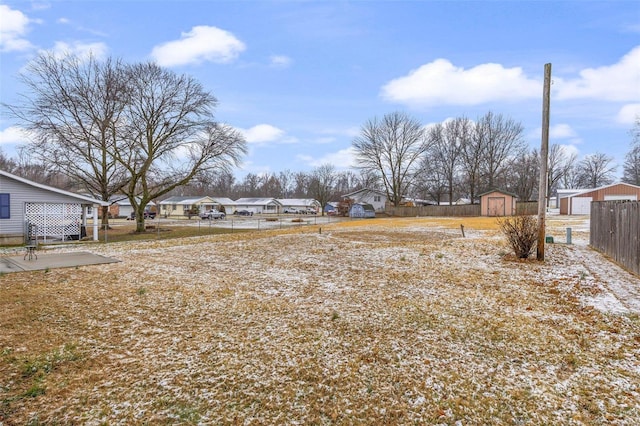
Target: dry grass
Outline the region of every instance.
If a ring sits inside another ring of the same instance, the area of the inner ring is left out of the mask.
[[[576,264],[572,246],[549,245],[545,262],[511,260],[504,256],[509,250],[493,219],[378,219],[323,225],[321,234],[316,227],[170,240],[96,245],[91,251],[122,259],[123,263],[0,276],[0,424],[159,424],[595,424],[631,425],[640,423],[640,320],[637,314],[615,314],[598,311],[583,302],[601,291],[585,265]],[[460,224],[464,224],[467,238],[461,238]]]

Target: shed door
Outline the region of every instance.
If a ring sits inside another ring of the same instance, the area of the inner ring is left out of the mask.
[[[590,215],[590,210],[592,199],[592,197],[573,197],[569,200],[571,200],[571,209],[570,214],[575,215]]]
[[[505,216],[505,207],[506,203],[505,201],[505,197],[488,197],[488,216]]]

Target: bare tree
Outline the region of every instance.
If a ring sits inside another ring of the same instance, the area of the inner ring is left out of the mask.
[[[505,170],[505,166],[509,164],[509,160],[515,158],[523,153],[527,148],[526,143],[523,138],[523,133],[524,129],[521,123],[518,123],[511,119],[503,117],[502,114],[495,114],[490,111],[478,120],[475,127],[474,137],[478,138],[482,153],[483,172],[485,189],[491,189],[495,188],[496,182]]]
[[[70,55],[60,58],[51,53],[44,53],[31,62],[20,76],[28,91],[20,105],[8,106],[9,111],[34,138],[29,147],[32,155],[66,174],[79,189],[105,201],[124,187],[130,181],[122,165],[117,162],[114,154],[120,147],[123,110],[129,101],[129,84],[125,68],[120,61],[109,59],[102,62],[91,56],[85,59]],[[108,206],[103,206],[102,211],[103,223],[108,223]]]
[[[376,118],[370,120],[362,127],[360,136],[356,137],[353,142],[356,153],[359,169],[375,173],[380,176],[386,192],[387,198],[397,207],[415,180],[420,160],[429,146],[424,127],[416,120],[403,113],[395,112],[385,115],[380,121]]]
[[[640,143],[634,145],[630,151],[626,154],[623,169],[623,176],[622,181],[628,183],[636,185],[640,185]]]
[[[333,196],[336,177],[335,167],[330,164],[324,164],[314,169],[310,176],[309,189],[309,194],[321,204],[321,214],[324,215],[324,208]]]
[[[306,196],[308,188],[309,176],[304,172],[301,171],[294,173],[293,178],[294,184],[293,193],[293,197],[302,198]]]
[[[577,165],[577,173],[580,186],[588,188],[596,188],[605,185],[611,184],[614,180],[614,174],[617,168],[615,165],[612,165],[613,159],[614,158],[603,153],[596,153],[594,154],[585,156]]]
[[[635,125],[631,132],[633,138],[630,150],[625,156],[625,161],[623,167],[623,176],[622,180],[627,183],[636,185],[640,185],[640,116],[636,116]]]
[[[455,184],[461,164],[460,154],[466,141],[471,137],[472,131],[472,122],[466,118],[462,117],[437,124],[429,130],[429,138],[431,142],[430,155],[425,158],[430,158],[433,162],[430,167],[435,167],[439,169],[434,173],[426,173],[431,176],[438,176],[443,178],[445,182],[449,197],[449,204],[453,204]],[[423,163],[423,171],[431,165]],[[438,189],[440,185],[430,186]]]
[[[242,135],[232,127],[214,122],[212,112],[217,100],[195,80],[188,76],[175,74],[152,63],[131,65],[127,73],[131,88],[130,101],[125,111],[126,131],[124,137],[126,149],[118,149],[117,160],[127,169],[130,180],[124,191],[136,213],[137,232],[145,231],[144,210],[150,201],[163,196],[175,188],[186,184],[200,173],[213,170],[224,171],[239,163],[242,155],[246,153],[246,143]]]
[[[483,139],[475,136],[475,127],[474,130],[474,136],[464,141],[460,152],[461,156],[461,179],[466,192],[472,204],[476,202],[477,195],[480,193],[480,188],[482,176],[483,164]]]
[[[534,199],[538,192],[539,168],[540,157],[536,149],[529,152],[523,152],[516,158],[512,160],[509,168],[510,172],[508,181],[509,185],[506,188],[517,195],[520,200],[527,201]]]
[[[550,197],[552,196],[552,193],[556,192],[561,181],[563,179],[572,173],[576,163],[577,155],[574,153],[569,154],[563,145],[553,144],[549,150],[547,172],[547,206],[549,206]]]
[[[1,147],[0,148],[0,170],[3,170],[9,173],[14,173],[14,171],[17,167],[15,160],[8,156],[4,153]]]

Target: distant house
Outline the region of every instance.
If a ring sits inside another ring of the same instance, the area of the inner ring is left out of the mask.
[[[110,198],[109,214],[111,218],[117,218],[129,218],[133,214],[134,210],[132,205],[127,196],[123,195],[115,195]],[[155,211],[156,205],[155,203],[151,201],[147,205],[146,209],[150,211]],[[101,210],[98,215],[101,217]]]
[[[370,204],[364,203],[354,203],[351,207],[349,211],[349,217],[356,218],[375,218],[376,214],[374,206]]]
[[[481,212],[481,216],[511,216],[516,214],[516,200],[517,196],[515,194],[495,189],[486,192],[479,195],[480,199]]]
[[[232,199],[224,197],[211,197],[214,203],[212,207],[219,211],[223,212],[227,214],[234,214],[236,207],[236,203]],[[208,207],[207,210],[211,210]]]
[[[37,239],[47,243],[54,242],[62,242],[81,238],[86,232],[89,208],[93,216],[93,239],[98,240],[98,206],[108,206],[106,202],[34,182],[7,172],[0,170],[0,244],[18,244],[24,242],[25,238],[30,232],[34,232]]]
[[[191,214],[197,214],[215,207],[217,204],[211,197],[205,196],[172,196],[160,202],[160,214],[166,217],[178,215],[187,216]],[[196,211],[193,211],[194,207]]]
[[[336,214],[337,210],[338,203],[336,202],[330,202],[326,204],[324,208],[324,212],[327,214],[332,215]]]
[[[320,212],[321,207],[320,202],[314,199],[277,199],[276,201],[280,203],[283,209],[288,208],[295,208],[301,210],[306,210],[311,209],[316,212]]]
[[[371,189],[362,189],[351,193],[345,194],[341,197],[344,199],[351,199],[355,203],[363,203],[372,205],[375,211],[384,211],[387,201],[387,197],[385,192],[377,190]]]
[[[627,200],[635,201],[640,200],[640,186],[624,183],[616,183],[592,189],[574,190],[558,190],[559,202],[559,212],[563,215],[590,215],[592,201]]]
[[[241,198],[235,201],[235,206],[236,210],[246,210],[255,213],[259,214],[266,213],[271,213],[275,214],[279,212],[283,207],[281,203],[277,200],[273,198]]]

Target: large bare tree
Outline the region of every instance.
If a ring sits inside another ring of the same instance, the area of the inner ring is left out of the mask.
[[[523,138],[524,127],[519,123],[509,118],[505,118],[502,114],[495,114],[490,111],[476,121],[474,137],[478,139],[479,146],[481,146],[484,182],[484,189],[488,190],[494,189],[501,176],[506,171],[505,167],[509,164],[511,160],[521,155],[526,151],[527,147],[526,143]]]
[[[375,173],[381,178],[388,200],[396,206],[398,206],[416,178],[419,167],[420,160],[428,149],[429,143],[425,129],[418,121],[401,112],[395,112],[386,115],[381,119],[375,118],[368,121],[363,125],[359,136],[354,139],[353,143],[359,168],[363,170]]]
[[[623,176],[622,180],[627,183],[636,185],[640,185],[640,116],[636,116],[635,125],[631,131],[632,139],[630,151],[625,156],[625,161],[623,167]]]
[[[129,67],[127,72],[130,83],[130,100],[125,110],[126,130],[124,137],[125,149],[118,149],[117,160],[127,169],[130,180],[124,190],[136,214],[137,232],[145,231],[144,210],[150,201],[163,196],[175,188],[186,184],[200,173],[215,170],[224,171],[239,163],[246,150],[246,142],[238,131],[227,125],[216,123],[213,119],[213,110],[217,103],[215,97],[190,76],[176,74],[153,63],[141,63]]]
[[[324,215],[324,210],[328,202],[330,201],[334,194],[335,183],[337,178],[335,167],[330,164],[323,164],[312,171],[309,182],[309,192],[310,196],[316,199],[321,205],[321,214]]]
[[[435,167],[439,168],[437,173],[427,173],[431,176],[437,175],[442,177],[446,183],[446,187],[450,206],[454,200],[454,189],[461,165],[461,154],[463,147],[467,140],[471,137],[473,129],[471,121],[464,117],[460,117],[434,125],[429,131],[429,138],[431,142],[431,146],[429,150],[430,154],[427,158],[432,160],[433,164],[424,163],[422,168]]]
[[[611,184],[614,180],[614,175],[617,168],[613,162],[613,157],[607,155],[603,153],[595,153],[586,156],[577,164],[576,169],[580,186],[587,188],[596,188],[605,185]]]
[[[565,147],[554,143],[550,148],[548,157],[547,176],[547,206],[549,206],[549,202],[553,192],[556,192],[560,183],[565,177],[571,173],[576,164],[577,156],[575,153],[569,153]]]
[[[51,53],[43,53],[32,61],[19,76],[27,89],[20,104],[8,106],[9,110],[29,132],[33,139],[29,147],[30,154],[53,168],[66,174],[76,188],[104,201],[120,191],[129,181],[124,168],[116,159],[114,153],[119,150],[122,139],[123,113],[130,98],[129,82],[125,67],[120,61],[111,59],[100,61],[92,56],[85,58],[69,55],[60,58]],[[103,206],[102,214],[103,223],[108,223],[107,206]]]

